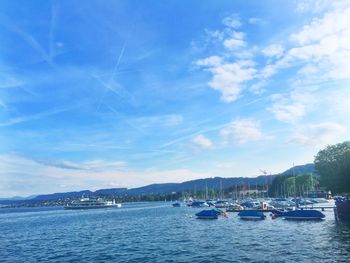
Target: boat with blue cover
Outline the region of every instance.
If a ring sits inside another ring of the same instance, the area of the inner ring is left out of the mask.
[[[322,212],[312,209],[295,209],[297,210],[287,211],[283,213],[283,217],[286,219],[293,220],[320,220],[326,217],[325,216]]]
[[[198,220],[199,219],[218,219],[218,215],[219,215],[218,211],[217,211],[213,209],[209,210],[203,210],[200,212],[196,214]]]
[[[266,217],[263,212],[259,211],[251,210],[243,210],[237,214],[242,219],[259,220],[265,219]]]
[[[177,202],[176,202],[171,205],[174,207],[181,207],[181,203]]]

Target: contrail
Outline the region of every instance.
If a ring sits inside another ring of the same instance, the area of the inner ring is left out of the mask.
[[[107,85],[96,76],[92,76],[95,78],[107,89],[103,94],[99,102],[97,107],[96,112],[98,112],[102,103],[107,92],[107,90],[110,90],[120,97],[120,94],[112,88],[111,89],[112,82],[120,64],[120,62],[122,58],[125,51],[126,45],[126,41],[124,41],[123,45],[117,59],[117,61],[114,67],[107,83]]]
[[[52,62],[54,55],[55,57],[54,42],[54,32],[56,27],[57,13],[57,2],[54,0],[51,3],[51,19],[50,23],[49,40],[49,55],[48,55]]]

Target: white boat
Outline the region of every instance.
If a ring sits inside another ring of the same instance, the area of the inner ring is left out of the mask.
[[[65,205],[64,208],[65,209],[73,210],[74,209],[88,209],[107,208],[120,208],[122,205],[120,203],[116,203],[114,199],[111,201],[106,200],[102,198],[92,199],[91,199],[87,197],[84,197],[80,199],[81,200],[71,202],[71,203]]]

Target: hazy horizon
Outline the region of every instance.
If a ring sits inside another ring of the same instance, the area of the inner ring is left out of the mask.
[[[259,1],[126,1],[17,1],[3,0],[0,6],[0,197],[25,196],[36,194],[119,187],[131,188],[155,183],[176,182],[213,177],[258,176],[263,169],[272,174],[282,172],[293,165],[311,163],[318,151],[327,145],[350,140],[350,86],[350,1],[344,1]]]

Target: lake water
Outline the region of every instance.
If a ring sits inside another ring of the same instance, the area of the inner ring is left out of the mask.
[[[273,220],[269,217],[262,221],[245,221],[238,218],[236,213],[230,213],[228,218],[221,217],[217,220],[201,220],[195,219],[194,214],[201,210],[185,207],[173,208],[170,203],[138,203],[134,204],[125,204],[123,208],[80,211],[70,211],[59,208],[42,208],[0,209],[0,262],[158,262],[350,262],[350,225],[335,223],[332,210],[325,211],[326,219],[322,221],[312,222],[297,222],[284,220],[280,218]]]

